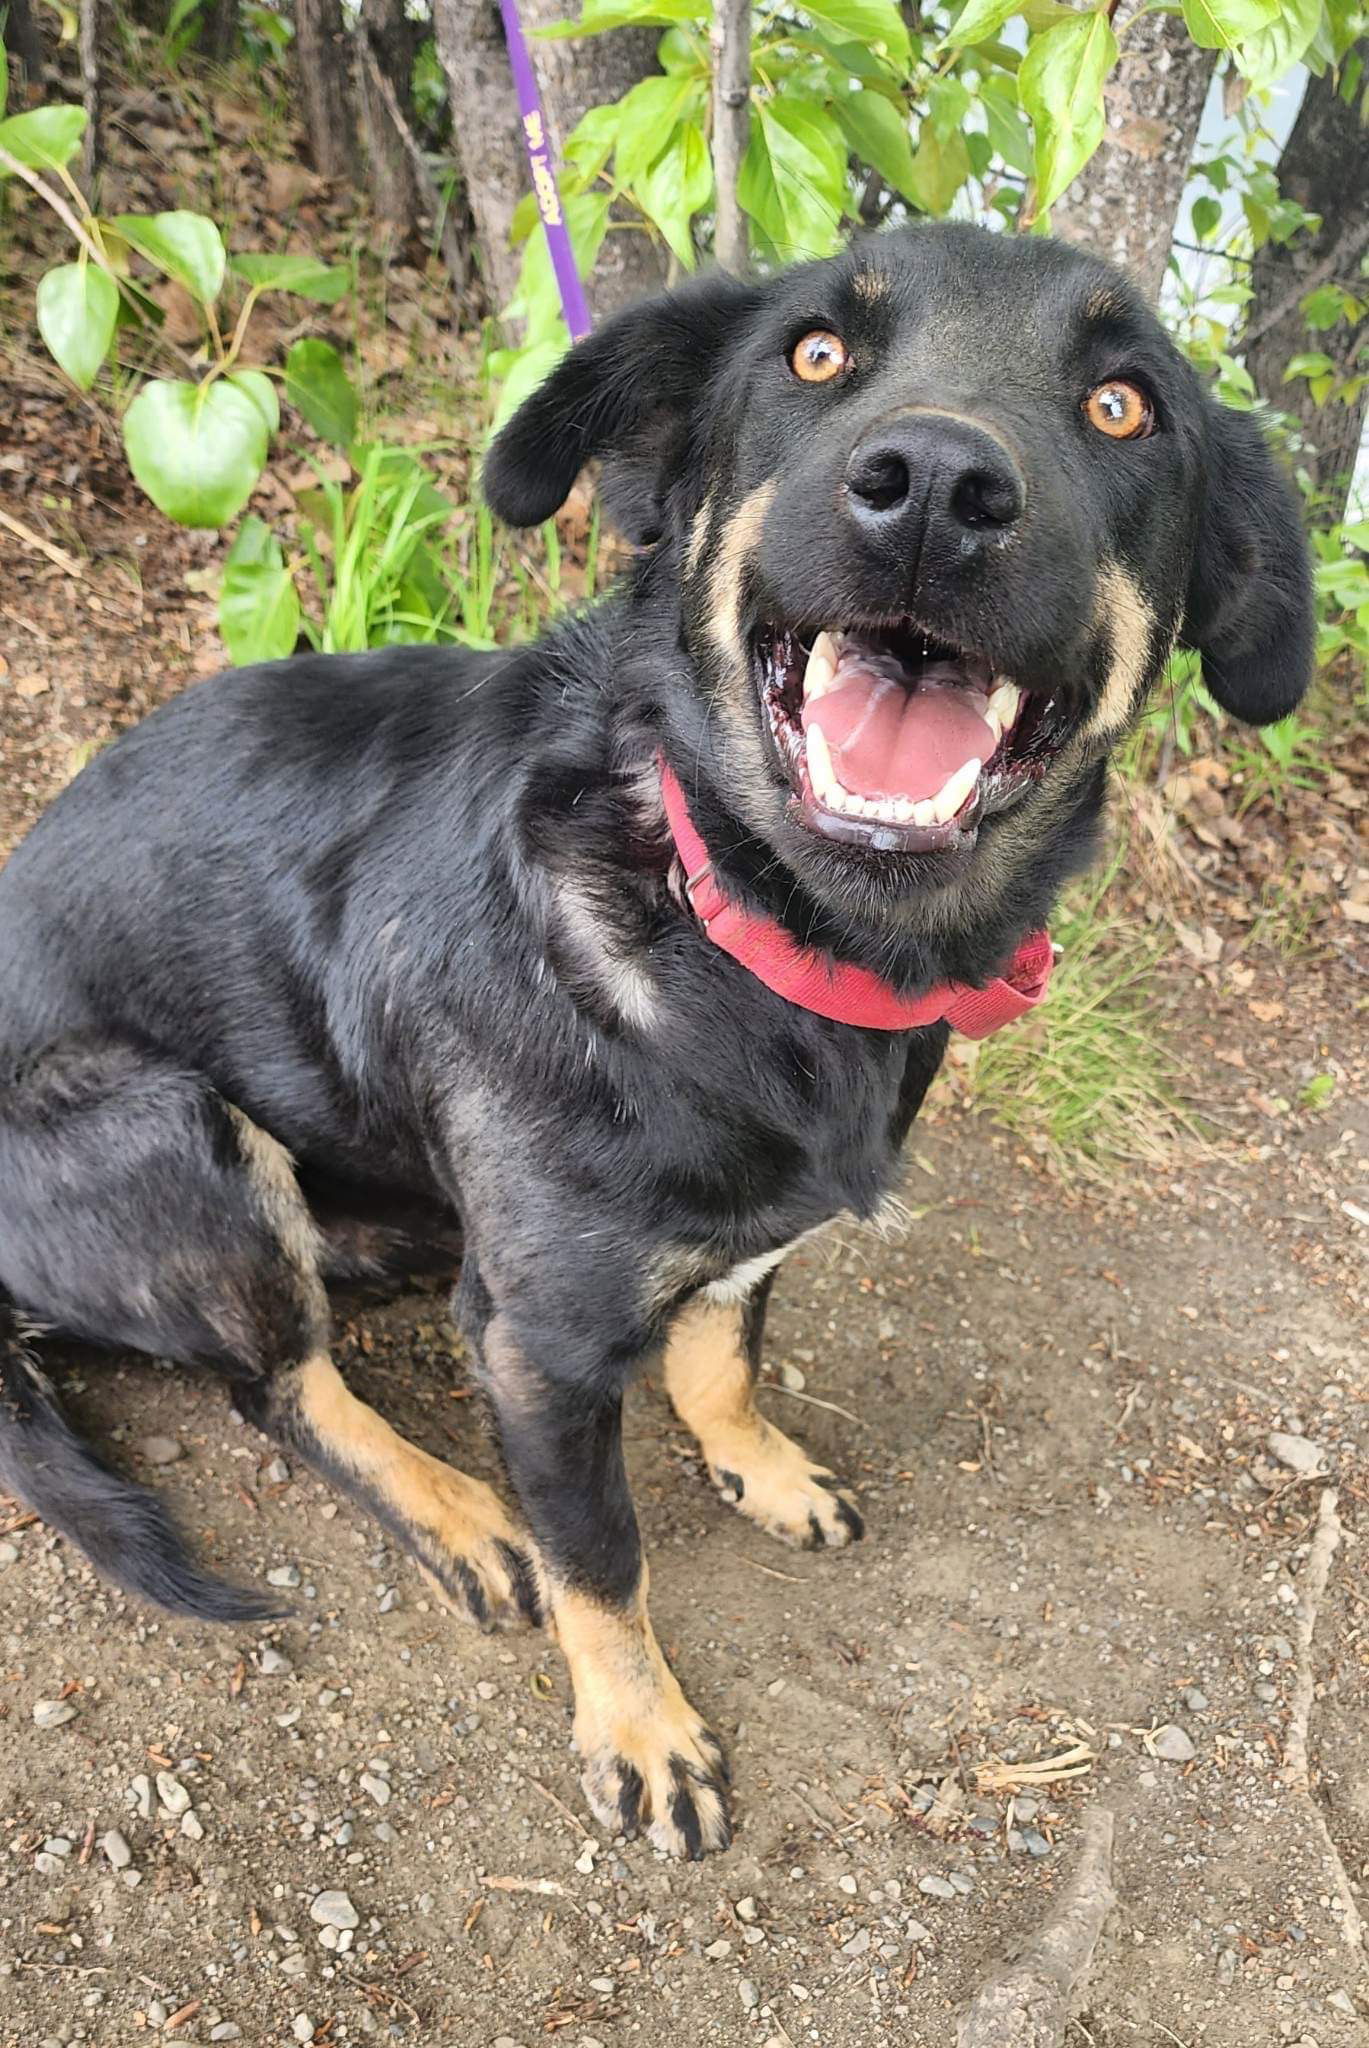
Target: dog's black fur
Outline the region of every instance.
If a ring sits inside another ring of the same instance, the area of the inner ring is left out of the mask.
[[[528,649],[496,654],[409,649],[250,668],[188,690],[96,758],[61,796],[0,876],[0,1315],[0,1478],[130,1589],[181,1612],[237,1618],[261,1607],[193,1566],[157,1505],[78,1443],[35,1365],[18,1320],[218,1367],[243,1408],[351,1486],[481,1620],[552,1608],[575,1666],[592,1798],[687,1854],[726,1839],[717,1746],[673,1694],[657,1753],[614,1742],[614,1659],[581,1645],[607,1615],[636,1643],[631,1713],[648,1723],[674,1682],[652,1661],[640,1549],[619,1446],[622,1388],[705,1287],[845,1210],[867,1217],[896,1182],[899,1147],[944,1051],[943,1025],[903,1034],[849,1028],[788,1005],[710,944],[674,891],[653,758],[673,763],[727,888],[838,958],[876,968],[904,990],[991,977],[1095,845],[1109,747],[1138,708],[1176,636],[1200,650],[1208,686],[1228,711],[1259,724],[1295,706],[1311,665],[1309,578],[1295,507],[1253,421],[1218,408],[1118,274],[1075,250],[947,225],[859,241],[842,257],[751,286],[715,277],[627,311],[572,353],[494,443],[485,481],[494,510],[518,524],[549,517],[589,458],[603,459],[607,500],[642,548],[616,593]],[[834,620],[901,614],[1060,703],[1059,745],[1024,799],[949,852],[924,856],[832,843],[804,820],[766,730],[751,648],[763,622],[808,635]],[[418,1480],[394,1481],[359,1417],[293,1391],[292,1373],[327,1344],[320,1278],[452,1250],[465,1237],[456,1314],[481,1363],[531,1542],[507,1528],[457,1554]],[[979,545],[929,511],[912,547],[861,535],[842,495],[853,452],[908,414],[968,420],[1014,454],[1027,508],[1004,542]],[[1158,431],[1135,443],[1106,440],[1080,413],[1090,389],[1124,375],[1149,392]],[[820,327],[842,335],[852,368],[831,386],[800,384],[788,364],[798,337]],[[807,1468],[806,1531],[839,1542],[859,1525],[831,1478]],[[741,1348],[755,1358],[768,1276],[743,1287]]]

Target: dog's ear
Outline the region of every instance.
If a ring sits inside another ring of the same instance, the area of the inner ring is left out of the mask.
[[[1264,726],[1296,709],[1312,677],[1314,622],[1309,555],[1295,492],[1281,472],[1256,417],[1209,402],[1206,426],[1206,483],[1181,639],[1200,653],[1205,685],[1222,708],[1248,723]]]
[[[690,415],[706,392],[729,340],[759,301],[761,290],[717,273],[625,309],[572,349],[494,439],[483,466],[483,491],[492,510],[510,525],[525,527],[543,523],[563,504],[584,464],[594,457],[623,457],[618,491],[607,494],[615,522],[634,539],[648,538],[666,472],[677,455]]]

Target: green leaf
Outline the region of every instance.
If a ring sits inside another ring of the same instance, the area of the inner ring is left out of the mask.
[[[845,134],[852,151],[862,163],[872,166],[892,189],[917,204],[914,163],[906,112],[902,115],[889,101],[880,94],[864,90],[835,97],[831,107]]]
[[[345,265],[330,266],[308,255],[287,253],[243,252],[234,255],[229,262],[233,272],[258,289],[287,291],[315,302],[330,305],[336,303],[350,287],[352,280],[350,267]]]
[[[618,104],[590,107],[567,139],[564,153],[566,161],[579,172],[582,183],[590,184],[602,171],[617,141],[620,109]],[[524,195],[533,203],[532,223],[537,219],[535,193]]]
[[[614,160],[617,179],[624,186],[633,186],[639,175],[661,154],[690,101],[702,96],[701,82],[675,74],[651,76],[639,82],[617,103],[618,129]]]
[[[846,150],[834,119],[824,111],[798,101],[775,100],[758,104],[754,111],[748,147],[738,179],[738,197],[744,209],[757,221],[777,253],[786,260],[829,255],[837,245],[845,199]]]
[[[989,139],[995,152],[1008,167],[1025,177],[1031,176],[1034,164],[1031,130],[1019,111],[1015,80],[1002,75],[994,75],[981,82],[980,103],[984,113]]]
[[[1103,136],[1103,85],[1119,52],[1115,35],[1103,11],[1086,13],[1033,37],[1018,72],[1019,101],[1033,123],[1037,215],[1044,214],[1088,161]]]
[[[172,211],[149,217],[130,215],[115,216],[111,226],[132,246],[167,275],[179,283],[201,304],[212,304],[222,286],[227,255],[218,228],[206,217],[189,211]]]
[[[152,380],[143,386],[122,420],[125,449],[135,478],[159,509],[178,523],[196,528],[218,528],[230,521],[247,501],[265,465],[270,435],[258,400],[227,379],[216,379],[197,386],[183,381]]]
[[[18,162],[31,169],[53,169],[67,163],[80,146],[87,119],[84,108],[64,104],[38,108],[0,120],[0,143]],[[0,176],[10,175],[0,170]]]
[[[237,665],[280,659],[294,653],[300,629],[301,608],[292,573],[282,560],[235,561],[230,553],[220,589],[218,616],[220,633],[233,664]]]
[[[81,390],[89,390],[108,352],[114,334],[119,300],[117,287],[109,274],[90,262],[62,265],[47,272],[38,283],[36,297],[38,326],[43,340],[58,364]]]
[[[1331,358],[1321,352],[1304,352],[1295,355],[1288,361],[1281,380],[1286,383],[1300,377],[1312,378],[1334,373],[1335,365]]]
[[[866,45],[883,46],[905,71],[911,63],[911,47],[907,27],[892,0],[804,0],[803,11],[818,23],[836,31],[839,35]]]
[[[1182,13],[1191,38],[1199,47],[1207,49],[1230,49],[1249,38],[1257,36],[1270,24],[1280,10],[1283,0],[1182,0]]]
[[[328,343],[314,337],[297,341],[290,350],[285,365],[285,398],[322,438],[345,450],[355,436],[359,407],[358,397],[336,350]]]
[[[944,38],[940,48],[946,49],[972,45],[995,36],[1000,28],[1019,10],[1018,0],[969,0]]]
[[[1356,302],[1335,283],[1313,289],[1302,301],[1300,310],[1307,326],[1314,331],[1324,331],[1338,324],[1342,318],[1352,319],[1359,317],[1353,310]]]
[[[1256,89],[1267,87],[1293,69],[1306,54],[1323,19],[1325,0],[1281,0],[1281,4],[1267,26],[1238,44],[1234,58],[1239,69]]]
[[[663,234],[672,251],[685,269],[694,269],[695,259],[691,220],[713,197],[713,176],[711,160],[703,132],[695,122],[684,123],[676,129],[664,151],[634,185],[634,197]]]
[[[1194,200],[1191,211],[1191,217],[1194,234],[1201,243],[1215,233],[1221,222],[1222,212],[1220,202],[1209,196],[1201,196]]]
[[[251,398],[263,415],[269,434],[273,435],[279,429],[280,421],[279,403],[274,383],[264,372],[257,370],[241,370],[230,373],[229,381]]]
[[[930,122],[924,119],[913,163],[913,200],[927,212],[935,216],[946,214],[971,170],[969,154],[964,137],[959,132],[944,140]]]

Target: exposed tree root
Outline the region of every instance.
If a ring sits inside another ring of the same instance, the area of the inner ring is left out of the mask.
[[[1365,1945],[1366,1931],[1343,1859],[1330,1832],[1321,1805],[1312,1788],[1308,1749],[1310,1717],[1314,1698],[1313,1636],[1327,1588],[1332,1562],[1343,1535],[1336,1489],[1327,1487],[1320,1497],[1317,1525],[1300,1583],[1300,1595],[1294,1619],[1297,1674],[1285,1747],[1283,1776],[1291,1789],[1305,1794],[1313,1822],[1321,1836],[1332,1883],[1343,1907],[1339,1920],[1346,1945],[1358,1949]]]
[[[1094,1808],[1086,1818],[1080,1851],[1070,1879],[1052,1916],[1025,1944],[1015,1959],[989,1978],[976,1993],[957,2032],[957,2048],[1062,2048],[1072,1994],[1089,1966],[1104,1923],[1116,1900],[1111,1868],[1115,1816],[1108,1809]]]

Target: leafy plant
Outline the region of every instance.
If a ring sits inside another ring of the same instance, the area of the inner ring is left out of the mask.
[[[220,528],[238,515],[261,477],[280,418],[273,371],[245,367],[241,359],[253,310],[262,292],[283,291],[323,304],[334,304],[352,283],[349,267],[326,265],[303,253],[228,252],[219,227],[205,215],[183,210],[102,218],[94,213],[68,169],[85,133],[86,113],[81,107],[55,103],[0,120],[0,179],[17,176],[51,209],[75,242],[75,259],[49,267],[37,283],[35,309],[40,335],[57,364],[80,390],[90,392],[104,375],[108,400],[120,411],[123,442],[133,476],[165,515],[186,527]],[[355,397],[331,345],[315,340],[296,343],[285,365],[286,393],[313,423],[350,400],[349,436],[355,429]],[[165,337],[162,312],[137,262],[181,288],[196,314],[202,338],[191,355]],[[147,355],[175,358],[189,376],[143,376]],[[120,362],[120,338],[136,337],[138,364],[130,369]],[[229,326],[224,298],[230,284],[240,295]]]

